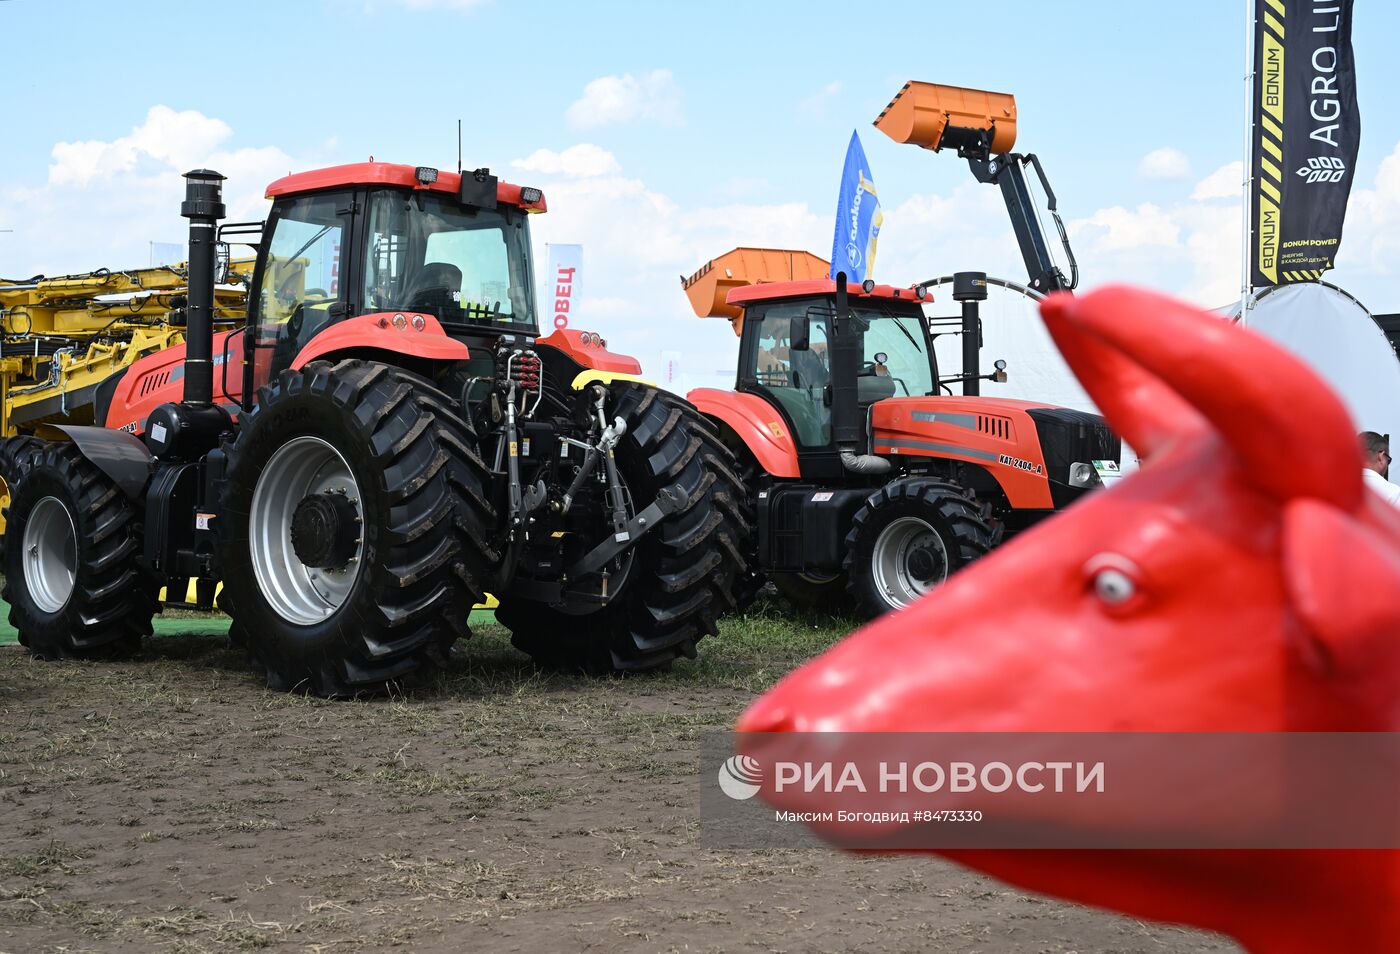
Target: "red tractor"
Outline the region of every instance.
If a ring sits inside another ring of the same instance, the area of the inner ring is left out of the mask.
[[[803,252],[737,248],[682,281],[697,315],[730,317],[740,338],[737,390],[696,389],[687,396],[716,426],[745,467],[758,527],[750,563],[796,603],[834,607],[852,595],[857,609],[867,617],[907,606],[1001,540],[1070,505],[1118,467],[1121,444],[1099,415],[1040,403],[979,396],[981,379],[1005,380],[1004,362],[986,377],[979,371],[980,302],[987,298],[987,277],[977,272],[952,276],[953,298],[962,303],[963,374],[940,378],[931,325],[923,311],[928,288],[942,279],[902,288],[868,282],[848,290],[844,274],[829,279],[827,262]],[[1014,155],[1015,104],[1009,96],[911,82],[876,122],[890,137],[936,149],[953,144],[980,179],[1001,186],[1030,275],[1033,296],[1073,287],[1049,256],[1022,168],[1040,166],[1033,156]],[[963,396],[951,396],[951,381],[961,381]]]
[[[288,176],[267,188],[274,205],[258,239],[247,328],[213,333],[212,306],[223,214],[220,174],[189,172],[182,214],[191,221],[187,345],[147,357],[100,386],[98,427],[56,426],[12,492],[5,594],[22,641],[35,655],[64,658],[133,650],[150,630],[160,586],[183,592],[192,578],[206,605],[220,579],[233,636],[271,687],[337,696],[382,690],[442,663],[474,604],[491,592],[516,645],[542,664],[592,672],[654,668],[690,654],[731,602],[750,530],[745,491],[713,426],[690,405],[639,380],[636,360],[609,351],[598,335],[567,328],[539,338],[528,218],[546,208],[541,191],[500,182],[485,169],[460,174],[373,161]]]

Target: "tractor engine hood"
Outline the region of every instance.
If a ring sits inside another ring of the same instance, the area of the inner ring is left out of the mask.
[[[978,466],[991,473],[1015,507],[1045,509],[1064,507],[1085,490],[1071,482],[1071,468],[1076,463],[1092,464],[1098,460],[1119,461],[1122,444],[1100,415],[1033,402],[997,398],[955,397],[888,398],[871,407],[872,448],[878,455],[943,457]]]

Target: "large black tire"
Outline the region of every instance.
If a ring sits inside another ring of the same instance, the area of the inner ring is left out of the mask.
[[[232,448],[219,523],[226,555],[223,605],[233,611],[231,639],[247,648],[251,663],[273,689],[336,697],[380,693],[424,675],[445,664],[452,641],[468,634],[467,619],[473,605],[484,597],[484,582],[499,557],[488,542],[495,518],[486,494],[487,470],[477,453],[475,433],[447,397],[426,380],[396,367],[359,360],[346,360],[334,365],[317,361],[298,371],[284,371],[274,383],[260,390],[256,408],[243,419],[241,433]],[[279,450],[303,438],[317,438],[340,456],[354,480],[362,513],[358,557],[344,564],[353,575],[339,605],[327,605],[320,621],[300,622],[274,606],[260,584],[250,541],[250,515],[260,475]]]
[[[13,490],[8,536],[11,544],[6,554],[4,598],[10,605],[9,622],[18,630],[20,642],[35,656],[48,659],[117,656],[138,651],[142,637],[152,632],[151,619],[158,610],[156,580],[139,566],[141,531],[136,507],[108,477],[82,457],[74,444],[40,444]],[[35,522],[35,537],[28,552],[24,546],[31,521]],[[61,577],[71,577],[71,587],[65,595]]]
[[[847,557],[845,564],[857,610],[868,619],[905,607],[952,574],[988,552],[992,542],[989,528],[980,517],[978,508],[958,484],[930,478],[912,477],[892,481],[873,493],[855,516],[846,540]]]
[[[742,506],[746,532],[742,539],[741,550],[745,558],[745,568],[734,581],[734,612],[742,613],[751,607],[769,581],[768,577],[760,568],[755,497],[765,473],[754,455],[733,431],[707,417],[707,421],[718,431],[725,446],[734,458],[735,469],[743,488]]]
[[[3,555],[8,516],[12,495],[12,489],[29,466],[35,454],[42,447],[43,442],[34,437],[26,435],[16,435],[0,440],[0,556]]]
[[[843,572],[822,576],[790,572],[773,572],[770,577],[776,589],[797,610],[833,614],[844,610],[849,613],[850,604],[847,573]]]
[[[746,570],[743,548],[750,529],[745,489],[734,469],[734,460],[708,421],[683,399],[642,384],[613,384],[611,414],[625,419],[629,429],[615,451],[619,467],[637,509],[646,508],[663,488],[674,487],[686,503],[637,543],[630,571],[611,601],[602,608],[560,607],[529,600],[508,589],[497,612],[498,621],[512,630],[512,643],[543,667],[592,674],[662,668],[680,656],[694,658],[698,639],[717,633],[717,618],[734,608],[736,581]]]

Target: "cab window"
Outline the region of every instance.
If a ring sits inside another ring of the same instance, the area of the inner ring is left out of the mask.
[[[397,192],[376,193],[370,203],[364,297],[368,311],[409,311],[429,313],[445,323],[494,326],[507,324],[534,331],[533,301],[529,237],[524,212],[505,206],[492,210],[470,208],[438,194]]]
[[[936,393],[932,378],[932,366],[926,348],[925,326],[922,315],[898,315],[872,308],[854,309],[855,316],[864,320],[863,351],[864,363],[861,377],[873,377],[876,381],[867,388],[865,381],[857,382],[874,397],[918,397]],[[884,363],[876,361],[876,355],[884,355]]]
[[[345,219],[340,213],[348,204],[344,196],[335,193],[301,197],[278,206],[269,223],[270,238],[266,239],[267,251],[256,295],[257,319],[256,330],[255,385],[265,384],[273,372],[289,367],[299,349],[331,321],[330,305],[339,298]]]
[[[758,323],[746,365],[750,380],[765,390],[786,412],[799,446],[820,447],[829,444],[831,437],[831,415],[826,403],[826,389],[830,381],[828,347],[829,311],[810,308],[810,302],[776,302],[761,310],[751,309],[744,321]],[[804,316],[808,318],[809,347],[805,350],[791,349],[793,321]]]

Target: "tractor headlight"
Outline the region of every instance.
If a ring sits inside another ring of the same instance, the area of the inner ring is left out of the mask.
[[[1068,484],[1075,487],[1087,487],[1092,486],[1100,482],[1095,468],[1090,464],[1082,462],[1075,462],[1070,465]]]

